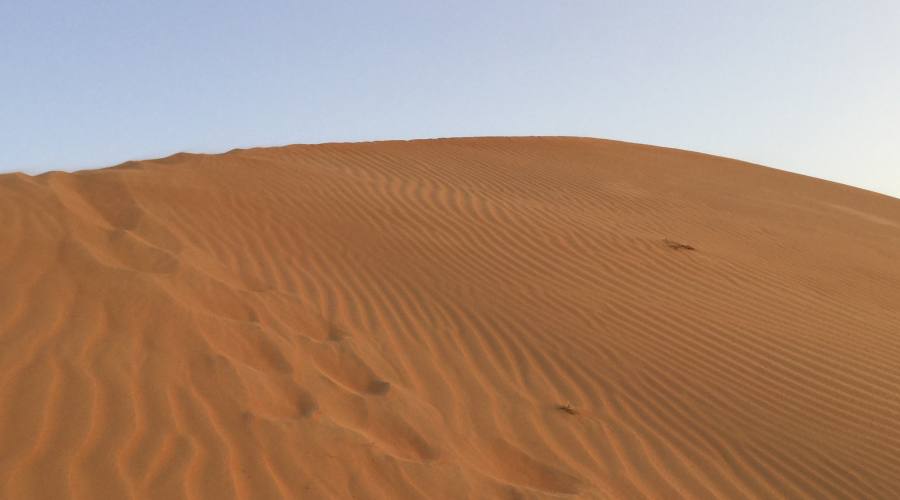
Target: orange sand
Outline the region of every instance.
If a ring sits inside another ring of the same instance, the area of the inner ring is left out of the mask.
[[[222,155],[182,154],[93,172],[0,175],[0,497],[12,499],[243,498],[896,498],[900,489],[900,199],[718,157],[611,141],[568,138],[487,138],[301,146],[233,151]]]

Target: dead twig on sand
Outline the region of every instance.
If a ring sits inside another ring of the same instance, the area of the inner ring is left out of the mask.
[[[687,250],[692,251],[696,248],[690,245],[678,242],[665,238],[664,241],[667,246],[676,250]]]
[[[577,415],[578,412],[572,407],[571,403],[567,403],[564,405],[559,405],[555,408],[566,413],[570,415]]]

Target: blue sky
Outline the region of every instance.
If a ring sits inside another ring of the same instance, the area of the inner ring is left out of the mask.
[[[110,165],[130,159],[164,156],[178,151],[219,152],[235,147],[358,140],[485,135],[572,135],[603,137],[716,153],[900,196],[900,1],[760,1],[488,1],[156,1],[104,0],[59,2],[0,0],[0,170],[36,172]]]

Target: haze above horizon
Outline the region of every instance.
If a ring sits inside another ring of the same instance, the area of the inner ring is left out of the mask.
[[[63,170],[105,166],[132,159],[166,156],[179,151],[216,152],[237,148],[285,144],[462,136],[549,135],[591,136],[699,151],[758,163],[900,197],[900,141],[896,140],[900,110],[900,33],[900,4],[893,2],[765,2],[740,6],[702,0],[685,7],[652,2],[535,1],[456,2],[452,5],[406,1],[372,2],[210,2],[37,2],[0,2],[0,172]]]

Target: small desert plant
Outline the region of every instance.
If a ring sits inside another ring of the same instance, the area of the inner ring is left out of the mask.
[[[678,242],[665,238],[664,241],[667,246],[676,250],[695,250],[695,248],[691,245]]]

